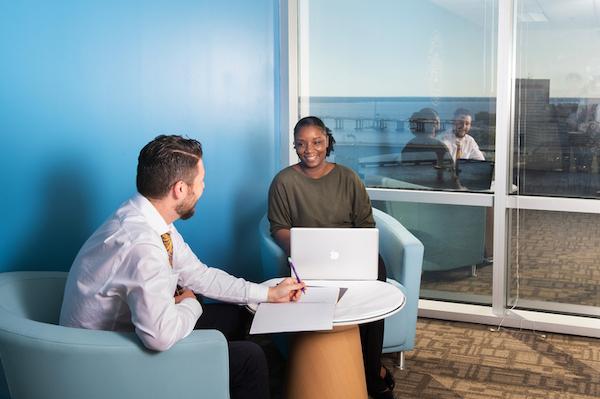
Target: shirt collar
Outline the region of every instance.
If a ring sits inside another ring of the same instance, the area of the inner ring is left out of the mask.
[[[137,192],[131,200],[135,207],[139,209],[149,225],[154,230],[160,235],[167,233],[171,233],[173,229],[173,224],[167,224],[162,217],[158,211],[150,201],[145,197]]]

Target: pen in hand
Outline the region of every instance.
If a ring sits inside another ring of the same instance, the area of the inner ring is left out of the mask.
[[[300,283],[302,282],[299,276],[298,275],[293,263],[291,257],[288,257],[288,262],[290,266],[292,271],[296,278],[298,283]],[[305,288],[302,288],[301,290],[304,294],[305,292]]]

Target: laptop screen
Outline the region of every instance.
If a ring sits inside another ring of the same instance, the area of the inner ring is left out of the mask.
[[[460,159],[458,165],[458,171],[457,169],[458,178],[462,186],[463,186],[470,190],[489,190],[490,188],[493,175],[494,165],[493,161],[465,159]]]
[[[378,262],[379,232],[376,228],[291,228],[291,257],[299,277],[303,280],[377,280]]]

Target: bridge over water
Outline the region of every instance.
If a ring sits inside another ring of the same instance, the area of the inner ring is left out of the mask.
[[[328,115],[320,116],[320,117],[325,123],[329,127],[336,130],[341,130],[351,128],[358,130],[369,129],[382,131],[390,129],[394,129],[395,131],[402,132],[409,129],[409,120],[404,119],[382,118],[375,117],[371,118],[367,117],[344,117]],[[450,126],[452,122],[451,120],[441,120],[441,126],[440,130],[444,130]]]

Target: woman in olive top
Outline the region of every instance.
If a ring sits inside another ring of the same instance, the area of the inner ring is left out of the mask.
[[[299,158],[298,163],[284,169],[277,174],[270,185],[268,215],[271,233],[277,243],[289,257],[290,249],[290,227],[364,227],[368,228],[375,227],[370,200],[363,184],[355,172],[344,166],[326,161],[326,157],[333,151],[334,139],[330,131],[318,117],[310,116],[301,119],[294,128],[294,147]],[[360,325],[360,331],[368,394],[375,399],[386,399],[393,398],[394,379],[390,371],[383,367],[380,360],[383,342],[384,320]],[[378,279],[384,282],[386,277],[385,267],[380,257]]]

